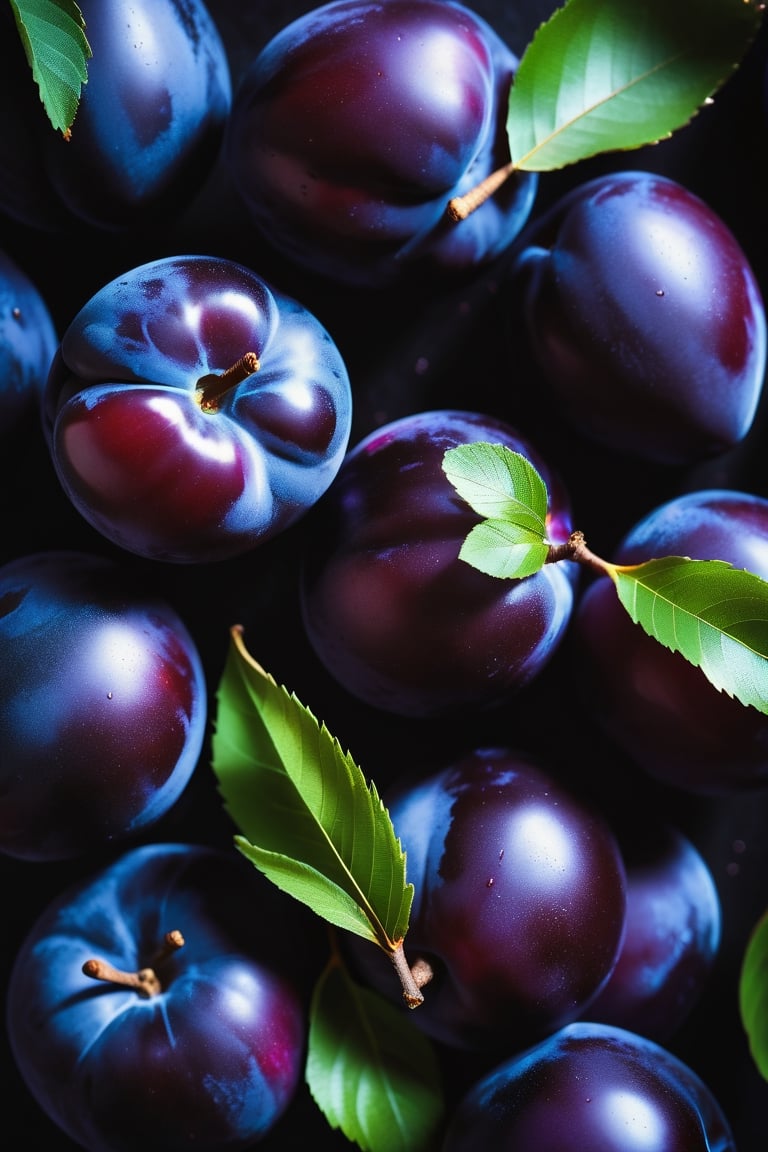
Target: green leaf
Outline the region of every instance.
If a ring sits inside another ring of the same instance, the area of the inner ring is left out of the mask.
[[[690,662],[701,669],[715,687],[764,713],[768,713],[768,583],[752,573],[718,560],[694,560],[683,557],[665,557],[634,566],[607,566],[621,602],[635,622],[666,647],[679,652]]]
[[[46,112],[53,127],[68,138],[78,109],[82,88],[87,82],[87,63],[93,54],[85,35],[85,22],[79,7],[71,0],[10,0],[19,34]]]
[[[483,521],[471,529],[460,548],[459,558],[485,574],[503,579],[524,578],[540,570],[546,561],[550,548],[546,542],[542,543],[538,534],[516,524],[494,519]]]
[[[648,634],[699,668],[717,689],[768,715],[768,583],[755,574],[718,560],[696,560],[675,556],[654,559],[640,565],[616,566],[591,556],[590,562],[609,575],[627,612]],[[458,555],[477,569],[493,576],[523,578],[554,559],[546,537],[547,489],[540,475],[525,457],[501,445],[478,442],[446,450],[442,468],[458,492],[485,519],[469,531]],[[572,553],[570,558],[586,564],[584,549]]]
[[[748,941],[742,964],[739,982],[739,1007],[742,1023],[747,1036],[750,1050],[754,1063],[764,1079],[768,1080],[768,912],[766,912],[755,926]]]
[[[485,442],[474,442],[447,449],[443,459],[443,471],[461,497],[482,517],[520,523],[544,539],[546,534],[546,519],[548,508],[548,494],[542,478],[527,458],[504,445]]]
[[[757,0],[645,0],[640,5],[623,0],[570,0],[537,30],[521,59],[509,97],[507,128],[512,164],[518,169],[543,172],[557,169],[606,151],[631,149],[659,141],[687,123],[735,70],[758,30],[763,12]]]
[[[396,1008],[377,993],[355,984],[334,956],[315,987],[310,1014],[306,1079],[313,1098],[333,1128],[340,1128],[346,1137],[367,1152],[427,1152],[438,1147],[437,1134],[445,1108],[437,1063],[431,1043],[413,1024],[406,1010]]]
[[[236,847],[277,886],[307,905],[328,922],[371,940],[391,954],[402,943],[408,924],[414,889],[405,882],[405,857],[389,816],[372,784],[368,786],[360,770],[332,736],[298,700],[275,682],[245,650],[241,628],[233,628],[228,656],[218,690],[212,764],[226,808],[241,833],[235,836]]]
[[[546,522],[548,507],[548,494],[541,476],[526,457],[501,444],[475,442],[447,449],[443,458],[443,471],[461,497],[484,519],[472,529],[462,544],[459,555],[462,560],[486,574],[501,578],[522,578],[538,571],[546,561],[548,550]]]

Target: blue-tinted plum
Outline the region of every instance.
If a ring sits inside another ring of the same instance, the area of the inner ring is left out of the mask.
[[[579,1021],[569,1025],[534,1048],[498,1066],[469,1090],[456,1109],[442,1146],[442,1152],[476,1152],[480,1148],[504,1152],[680,1152],[737,1152],[730,1124],[714,1094],[690,1066],[656,1043],[622,1028]]]
[[[742,440],[752,426],[763,385],[766,362],[766,318],[759,284],[747,257],[730,228],[707,204],[676,181],[646,171],[618,171],[577,186],[530,226],[510,275],[523,303],[525,329],[534,360],[546,380],[558,412],[583,435],[613,450],[664,465],[687,464],[719,454]]]
[[[24,417],[37,414],[49,369],[58,345],[58,337],[52,315],[41,293],[22,267],[5,252],[0,249],[0,400],[3,408],[0,423],[0,438],[5,438],[17,428]]]
[[[565,542],[571,531],[569,499],[560,481],[532,445],[510,425],[481,414],[451,410],[431,410],[406,416],[374,430],[348,453],[319,511],[315,530],[306,545],[301,582],[303,617],[309,640],[326,668],[349,692],[375,707],[398,714],[427,717],[498,706],[537,676],[550,661],[565,634],[573,605],[576,566],[570,562],[551,564],[526,580],[502,580],[483,574],[458,558],[461,543],[479,518],[459,496],[441,469],[447,448],[483,440],[502,443],[526,456],[542,474],[549,491],[548,531],[552,542]]]
[[[627,901],[625,934],[617,961],[605,985],[585,1011],[586,1018],[623,1027],[662,1043],[668,1041],[696,1006],[719,953],[722,928],[721,905],[715,881],[707,863],[695,845],[676,828],[664,825],[654,828],[644,819],[634,832],[626,830],[619,840],[627,876]]]
[[[414,1022],[439,1041],[465,1049],[517,1051],[574,1019],[603,986],[616,962],[624,930],[626,898],[624,865],[613,832],[600,813],[561,784],[553,773],[529,756],[507,749],[478,749],[423,780],[403,784],[383,797],[407,856],[407,879],[416,888],[405,946],[409,963],[427,958],[435,974],[423,990],[425,1000],[413,1012]],[[355,954],[366,977],[384,993],[397,993],[390,966],[376,948],[364,944]]]
[[[244,871],[237,856],[191,844],[156,843],[135,848],[56,898],[32,925],[17,954],[7,990],[7,1029],[17,1066],[31,1093],[50,1118],[87,1152],[134,1152],[139,1148],[233,1152],[248,1148],[273,1128],[290,1103],[300,1077],[305,1040],[304,1010],[296,984],[277,970],[274,930],[258,916],[260,889],[249,884],[257,878],[250,866]],[[82,967],[93,961],[105,962],[122,973],[146,973],[140,987],[108,979],[109,972],[87,974]],[[168,933],[181,933],[181,947],[164,948]]]
[[[708,795],[733,794],[768,785],[768,716],[715,689],[699,668],[646,634],[619,603],[614,585],[608,577],[599,577],[585,590],[574,616],[574,637],[580,684],[586,706],[612,740],[651,777],[686,791]],[[736,490],[704,489],[684,493],[653,509],[626,534],[611,558],[620,565],[671,555],[725,561],[768,580],[768,499]]]
[[[297,301],[278,292],[248,268],[216,256],[165,257],[133,269],[102,287],[81,309],[65,331],[44,392],[44,424],[58,478],[73,504],[92,526],[123,549],[157,560],[188,563],[223,559],[249,550],[291,525],[317,500],[333,479],[345,453],[351,428],[352,400],[347,370],[335,343],[317,319]]]
[[[527,220],[535,198],[537,176],[523,173],[511,179],[496,195],[459,224],[448,220],[447,205],[509,159],[506,124],[508,94],[519,61],[486,21],[462,5],[440,0],[331,0],[290,22],[259,51],[235,91],[226,150],[228,167],[256,229],[282,254],[299,266],[336,280],[372,286],[393,280],[416,264],[445,272],[472,270],[507,247]]]
[[[7,562],[0,573],[0,851],[16,858],[42,861],[77,857],[148,829],[170,810],[190,780],[202,750],[207,716],[206,683],[198,650],[182,619],[171,605],[141,585],[134,574],[106,558],[71,552],[41,552]]]
[[[204,184],[219,154],[232,97],[228,58],[215,23],[202,0],[135,0],[128,6],[121,0],[84,0],[80,5],[92,54],[70,140],[54,130],[45,112],[8,5],[0,18],[0,91],[5,95],[4,106],[13,108],[0,141],[0,167],[4,173],[0,192],[0,210],[30,227],[57,232],[79,227],[121,232],[180,211]]]

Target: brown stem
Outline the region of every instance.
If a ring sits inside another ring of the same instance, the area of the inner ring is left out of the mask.
[[[218,411],[221,400],[228,391],[241,383],[260,368],[260,364],[257,354],[253,352],[247,352],[242,358],[221,374],[213,373],[202,376],[198,382],[197,393],[202,410],[208,413],[214,413]]]
[[[403,997],[408,1007],[413,1009],[423,1003],[424,997],[421,989],[431,977],[431,970],[424,962],[412,969],[407,962],[403,947],[401,942],[391,954],[391,959],[400,980],[403,990]]]
[[[448,217],[455,223],[465,219],[499,189],[515,171],[515,164],[510,161],[490,174],[464,195],[452,198],[449,202],[447,208]]]
[[[550,544],[546,559],[546,563],[556,563],[562,560],[571,560],[590,568],[600,574],[608,574],[611,566],[588,548],[583,532],[577,530],[572,533],[566,542],[558,544]]]
[[[91,958],[83,964],[82,971],[88,977],[120,986],[133,989],[143,998],[150,998],[162,992],[162,985],[155,969],[185,944],[181,931],[173,930],[165,935],[162,945],[151,965],[135,972],[124,971],[99,958]]]

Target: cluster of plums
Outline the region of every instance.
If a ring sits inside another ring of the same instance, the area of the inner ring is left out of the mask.
[[[557,545],[581,528],[596,552],[625,565],[668,554],[727,561],[768,579],[768,487],[764,475],[765,245],[752,245],[767,190],[748,158],[766,145],[764,34],[716,101],[674,140],[555,174],[518,173],[463,222],[449,219],[445,206],[505,162],[507,96],[525,46],[554,3],[460,5],[452,0],[353,0],[244,7],[235,0],[82,0],[93,60],[69,141],[46,121],[9,4],[0,9],[0,91],[11,109],[0,144],[0,458],[5,496],[0,567],[0,870],[11,905],[5,936],[5,1080],[18,1086],[19,1122],[55,1152],[236,1152],[309,1140],[319,1149],[351,1146],[318,1110],[303,1080],[312,989],[329,950],[325,930],[237,856],[211,768],[210,740],[230,626],[241,623],[257,660],[325,722],[382,792],[416,891],[405,948],[431,974],[412,1021],[436,1046],[449,1092],[440,1152],[759,1152],[768,1093],[748,1059],[733,983],[751,925],[768,901],[762,877],[768,854],[768,717],[716,691],[701,672],[633,625],[609,580],[561,560],[524,579],[502,580],[469,567],[458,551],[477,518],[442,470],[446,449],[480,440],[503,444],[529,459],[547,485],[547,538]],[[385,954],[352,937],[340,949],[354,978],[398,1004],[401,993]],[[737,135],[739,169],[723,183],[720,156]],[[754,862],[739,888],[735,851]],[[720,1066],[716,1019],[734,1070]]]

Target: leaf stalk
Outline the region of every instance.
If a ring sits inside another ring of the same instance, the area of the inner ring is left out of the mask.
[[[465,219],[484,203],[516,172],[516,165],[511,161],[495,170],[462,196],[452,198],[447,205],[447,214],[450,220],[457,223]]]

